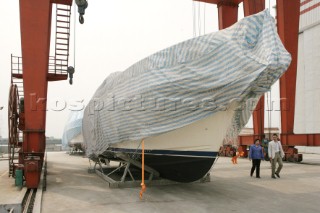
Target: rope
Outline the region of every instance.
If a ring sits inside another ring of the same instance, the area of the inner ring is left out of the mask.
[[[146,186],[144,182],[144,139],[142,139],[142,179],[141,186],[140,195],[140,199],[142,199],[143,194],[146,190]]]

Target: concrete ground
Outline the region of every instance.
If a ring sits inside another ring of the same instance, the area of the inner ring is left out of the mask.
[[[13,208],[16,212],[20,212],[21,210],[21,204],[26,191],[26,188],[19,188],[15,186],[15,181],[12,177],[8,177],[8,161],[5,155],[4,158],[0,157],[0,213],[5,212]]]
[[[140,188],[110,189],[103,179],[94,174],[89,174],[87,170],[89,166],[88,159],[78,156],[71,156],[63,152],[50,152],[48,156],[47,190],[43,195],[42,212],[46,213],[59,212],[131,212],[147,212],[190,212],[194,213],[211,212],[224,212],[263,213],[296,212],[311,213],[320,211],[320,155],[304,155],[305,164],[285,163],[280,178],[275,180],[270,178],[270,163],[263,161],[261,165],[261,179],[251,178],[249,172],[252,163],[246,159],[238,159],[238,165],[233,165],[230,158],[219,158],[211,173],[211,182],[203,183],[182,184],[162,186],[148,186],[142,200],[138,199]]]

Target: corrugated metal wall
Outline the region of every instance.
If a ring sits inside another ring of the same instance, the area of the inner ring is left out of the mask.
[[[299,27],[301,32],[315,25],[320,24],[320,0],[301,0],[300,15],[300,25]]]
[[[320,133],[320,60],[320,0],[301,0],[300,19],[300,26],[299,45],[298,60],[297,81],[295,110],[294,133],[298,134],[313,133]]]

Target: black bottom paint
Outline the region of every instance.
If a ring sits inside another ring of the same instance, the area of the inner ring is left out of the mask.
[[[185,182],[183,183],[192,182],[198,180],[205,176],[211,168],[216,158],[203,158],[197,157],[177,156],[155,155],[145,155],[145,165],[147,165],[159,172],[161,177],[167,179],[178,182]]]
[[[196,181],[204,177],[208,173],[212,166],[218,154],[217,152],[188,151],[166,150],[145,150],[145,165],[149,166],[160,173],[160,177],[170,180],[178,182],[186,183]],[[108,148],[100,157],[112,160],[121,160],[116,157],[116,153],[122,153],[126,155],[132,159],[136,161],[141,162],[141,150],[126,149],[114,148]]]
[[[154,169],[160,173],[160,177],[170,180],[178,182],[186,183],[196,181],[200,179],[206,175],[211,168],[216,158],[212,157],[199,157],[181,156],[165,155],[161,155],[145,154],[145,165],[146,165]],[[111,160],[122,160],[117,158],[114,152],[108,150],[108,154],[105,153],[99,157]],[[122,152],[131,158],[136,161],[141,162],[141,153],[128,153]]]

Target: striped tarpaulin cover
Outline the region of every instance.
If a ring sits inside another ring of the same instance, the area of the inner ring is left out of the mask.
[[[71,140],[75,138],[77,135],[82,134],[82,128],[83,112],[84,114],[83,110],[76,111],[76,110],[70,112],[69,116],[65,125],[62,137],[62,145],[65,150],[67,147],[73,145],[69,143],[72,141]]]
[[[232,125],[239,131],[247,122],[254,106],[247,107],[249,99],[255,104],[260,96],[270,89],[271,85],[285,72],[291,61],[291,56],[284,48],[277,34],[275,23],[268,10],[266,10],[255,15],[247,17],[227,29],[188,40],[158,52],[134,64],[123,72],[116,72],[107,77],[98,89],[85,109],[83,121],[83,131],[87,155],[98,155],[105,151],[110,144],[125,141],[137,140],[160,134],[180,128],[209,116],[221,110],[227,109],[230,104],[238,104],[239,110],[235,111]]]

